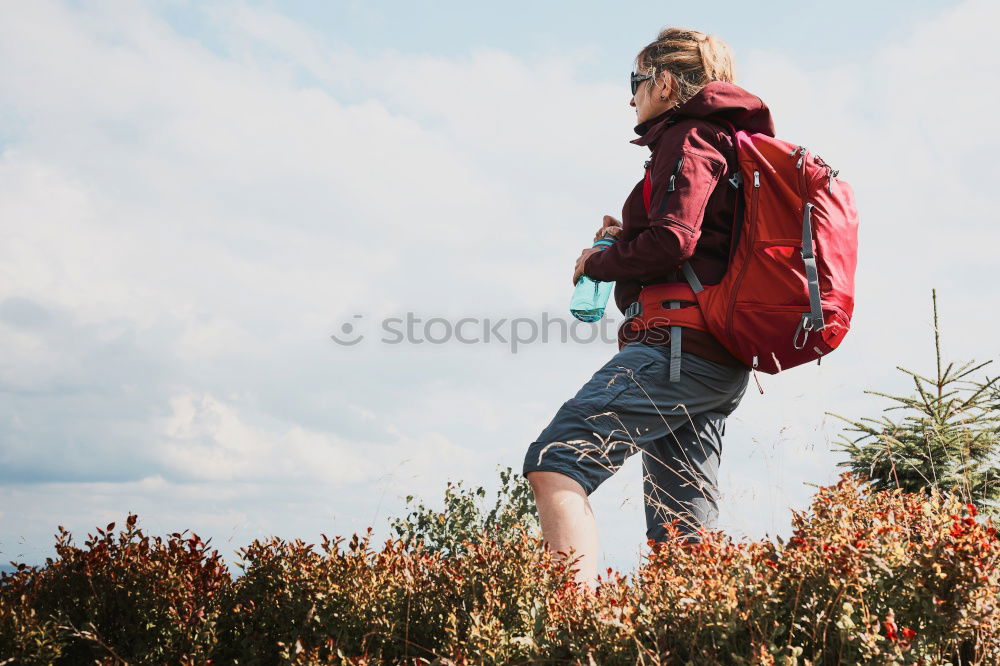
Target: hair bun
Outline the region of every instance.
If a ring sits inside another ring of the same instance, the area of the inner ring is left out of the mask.
[[[711,81],[733,82],[735,78],[732,55],[729,47],[721,38],[694,30],[675,27],[667,27],[660,31],[656,39],[641,50],[636,57],[636,65],[650,69],[655,78],[665,71],[671,76],[677,104],[683,104]]]

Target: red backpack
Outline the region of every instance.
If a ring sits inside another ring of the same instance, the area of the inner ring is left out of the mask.
[[[727,272],[718,285],[702,286],[686,261],[681,267],[687,282],[645,285],[630,322],[635,329],[665,324],[708,331],[737,358],[752,368],[773,374],[822,357],[837,348],[850,328],[854,304],[854,278],[856,266],[858,217],[852,189],[820,158],[802,147],[759,133],[748,133],[729,126],[735,140],[739,169],[729,183],[745,191],[733,230],[731,257]],[[644,196],[648,213],[650,184],[647,168]],[[698,307],[679,307],[682,301],[696,302]],[[679,362],[679,344],[671,352]]]

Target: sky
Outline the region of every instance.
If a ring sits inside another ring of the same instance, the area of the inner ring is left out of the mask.
[[[932,371],[931,288],[937,288],[944,355],[955,360],[995,358],[996,160],[999,141],[990,121],[1000,99],[994,85],[1000,56],[991,43],[1000,8],[992,2],[768,3],[767,13],[747,3],[556,3],[166,2],[0,0],[0,261],[0,561],[39,563],[52,554],[58,524],[78,537],[135,512],[143,529],[156,535],[188,529],[210,539],[230,564],[241,546],[270,535],[316,543],[320,534],[349,536],[373,527],[377,540],[389,538],[388,517],[405,515],[408,494],[440,508],[447,480],[495,491],[500,467],[520,471],[526,449],[565,401],[618,350],[611,339],[584,342],[596,328],[576,328],[577,340],[511,343],[513,319],[568,318],[572,265],[605,214],[618,215],[648,153],[635,145],[626,77],[636,52],[667,24],[715,33],[734,47],[738,84],[760,96],[772,110],[779,137],[819,152],[854,189],[861,217],[856,309],[850,335],[825,362],[758,377],[727,424],[720,474],[720,528],[739,539],[789,534],[792,511],[805,509],[816,486],[836,481],[840,416],[876,416],[888,403],[863,391],[911,392],[900,367]],[[591,496],[601,540],[601,565],[632,571],[646,547],[640,458],[636,456]],[[447,322],[490,319],[505,340],[422,342],[385,342],[410,312],[423,338],[441,339]]]

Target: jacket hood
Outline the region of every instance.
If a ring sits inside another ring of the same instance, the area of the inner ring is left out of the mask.
[[[636,126],[634,131],[641,136],[631,142],[638,145],[647,145],[655,141],[665,129],[683,117],[722,121],[727,121],[737,128],[752,133],[760,133],[774,137],[774,126],[769,109],[760,98],[732,83],[712,80],[684,104]]]

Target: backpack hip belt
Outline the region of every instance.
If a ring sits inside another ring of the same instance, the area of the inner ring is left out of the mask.
[[[638,300],[630,305],[626,311],[627,322],[633,331],[642,330],[658,326],[681,326],[710,332],[702,312],[697,303],[696,297],[690,286],[684,283],[659,283],[643,287],[638,296]],[[695,305],[681,306],[680,302],[693,302]]]
[[[688,282],[677,282],[659,283],[643,286],[638,294],[638,300],[629,305],[625,312],[626,322],[630,333],[657,327],[669,327],[670,351],[670,381],[674,382],[679,381],[680,377],[682,328],[692,328],[711,333],[698,302],[696,294],[703,288],[686,261],[682,267]],[[694,303],[683,307],[684,302]]]

